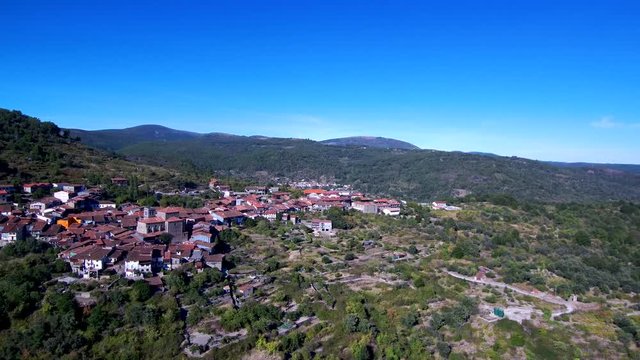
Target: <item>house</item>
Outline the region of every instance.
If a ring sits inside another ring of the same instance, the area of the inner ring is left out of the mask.
[[[332,230],[332,221],[330,220],[314,219],[309,223],[309,227],[314,231],[314,234],[318,235],[323,234],[327,234],[325,235],[331,234]]]
[[[101,209],[106,209],[111,208],[115,209],[116,207],[116,203],[112,201],[99,201],[98,204],[98,208]]]
[[[361,212],[369,214],[377,214],[378,212],[378,206],[373,202],[354,201],[352,205],[352,208]]]
[[[41,212],[45,210],[62,204],[62,202],[58,199],[54,197],[47,197],[36,201],[31,202],[29,206],[30,210],[35,211]]]
[[[303,191],[303,192],[306,197],[313,198],[320,198],[322,194],[326,193],[325,192],[325,190],[321,189],[307,189]]]
[[[4,226],[4,228],[0,232],[0,247],[19,240],[24,240],[26,237],[26,225],[19,223],[11,223]]]
[[[30,194],[33,194],[37,189],[50,190],[52,186],[52,185],[48,183],[29,183],[23,185],[23,192]]]
[[[127,256],[125,263],[125,277],[131,279],[139,279],[143,278],[144,274],[152,274],[152,254],[150,250],[146,251],[142,250],[134,249]]]
[[[58,184],[58,187],[62,189],[64,191],[71,193],[77,193],[81,192],[85,190],[85,186],[81,184]]]
[[[194,231],[189,240],[192,242],[198,242],[198,241],[207,243],[211,243],[212,241],[212,236],[210,232],[202,230],[197,230],[199,231]]]
[[[277,220],[278,211],[275,209],[270,209],[264,212],[264,217],[268,220],[272,222]]]
[[[60,190],[62,191],[57,191],[53,193],[53,197],[60,200],[63,203],[67,203],[70,199],[72,197],[76,194],[65,190]]]
[[[119,186],[126,186],[128,185],[128,181],[126,178],[120,177],[112,177],[111,180],[112,184]]]
[[[96,247],[89,251],[79,256],[83,261],[83,277],[87,278],[91,277],[91,273],[95,273],[97,277],[109,261],[109,256],[113,250]]]
[[[220,224],[226,224],[230,226],[233,224],[238,224],[238,225],[243,223],[245,219],[245,215],[235,210],[227,210],[223,211],[218,211],[210,212],[214,220]]]
[[[203,261],[204,260],[206,265],[211,268],[215,268],[221,271],[223,270],[223,263],[225,256],[224,254],[205,254],[203,257]]]
[[[256,195],[264,195],[267,193],[268,189],[266,186],[249,186],[245,188],[245,192]]]

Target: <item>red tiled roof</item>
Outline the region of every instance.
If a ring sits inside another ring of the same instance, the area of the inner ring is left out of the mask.
[[[159,217],[150,217],[152,218],[146,218],[140,219],[137,221],[146,224],[163,223],[165,220]]]

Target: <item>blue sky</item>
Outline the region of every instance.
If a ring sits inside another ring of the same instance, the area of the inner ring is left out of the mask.
[[[192,131],[320,139],[357,135],[392,136],[430,149],[490,152],[545,160],[640,163],[640,1],[489,1],[266,1],[16,1],[0,0],[0,107],[15,109],[64,126],[88,129],[118,128],[151,123]]]

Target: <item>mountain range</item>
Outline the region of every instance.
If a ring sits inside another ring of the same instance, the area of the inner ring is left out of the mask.
[[[71,129],[71,136],[78,137],[86,145],[112,151],[135,162],[201,174],[214,174],[248,178],[261,182],[309,179],[321,179],[349,184],[363,191],[418,200],[425,200],[463,194],[507,194],[520,199],[549,201],[640,200],[640,174],[601,165],[575,166],[571,164],[543,162],[514,157],[418,149],[412,145],[398,140],[363,137],[332,139],[320,142],[305,139],[275,138],[260,136],[242,136],[219,133],[200,134],[153,125],[145,125],[127,129],[90,131]]]

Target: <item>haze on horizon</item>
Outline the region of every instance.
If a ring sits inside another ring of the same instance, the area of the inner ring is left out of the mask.
[[[0,33],[0,107],[16,109],[67,128],[102,129],[154,124],[190,131],[323,139],[364,135],[396,138],[428,149],[488,152],[544,160],[625,163],[640,163],[640,22],[640,3],[629,1],[612,1],[586,5],[577,1],[450,1],[440,5],[423,2],[337,1],[295,1],[193,2],[187,7],[175,1],[48,2],[44,1],[6,2],[1,5],[5,32]]]

